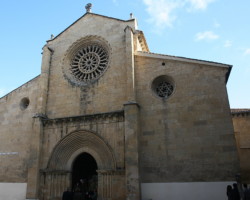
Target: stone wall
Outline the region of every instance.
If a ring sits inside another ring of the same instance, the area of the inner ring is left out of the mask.
[[[177,61],[165,60],[163,56],[159,59],[155,59],[149,54],[146,53],[135,57],[136,67],[137,101],[140,106],[140,121],[141,125],[140,146],[140,161],[142,183],[159,182],[179,182],[202,181],[233,181],[236,173],[239,172],[235,141],[225,83],[225,75],[227,72],[227,68]],[[158,98],[152,89],[152,83],[154,79],[161,75],[166,75],[172,79],[175,88],[172,95],[167,99]]]
[[[39,76],[16,89],[10,93],[0,99],[0,136],[1,140],[0,145],[0,161],[1,165],[0,170],[0,182],[21,182],[19,183],[27,182],[27,177],[28,169],[32,166],[38,155],[38,150],[31,145],[32,137],[36,137],[37,133],[37,129],[35,121],[36,120],[32,118],[36,112],[37,100],[37,96]]]
[[[241,176],[242,182],[250,183],[250,161],[249,163],[250,152],[250,111],[246,112],[242,111],[244,112],[232,112],[232,116],[235,134],[240,161],[241,172]]]
[[[50,158],[57,145],[62,139],[66,137],[70,134],[76,132],[82,131],[82,134],[92,133],[98,137],[102,138],[108,146],[110,146],[111,150],[114,154],[116,162],[114,166],[120,169],[124,169],[125,165],[124,160],[124,118],[122,110],[121,112],[113,113],[100,114],[96,115],[80,116],[72,118],[66,118],[50,120],[44,121],[44,133],[42,147],[42,152],[41,169],[46,169],[48,166]],[[75,144],[70,144],[72,145],[65,146],[65,148],[74,148]]]
[[[69,116],[74,116],[114,111],[123,109],[123,105],[126,101],[126,84],[127,80],[125,63],[126,51],[124,40],[124,31],[127,25],[134,27],[134,20],[128,21],[127,22],[113,19],[108,19],[104,17],[89,14],[83,17],[85,18],[80,20],[65,31],[58,37],[48,42],[47,46],[53,50],[52,61],[51,59],[50,76],[47,109],[47,115],[51,118]],[[93,84],[82,87],[76,86],[67,80],[63,72],[63,68],[68,58],[68,51],[82,39],[93,35],[92,39],[99,38],[104,41],[105,45],[110,46],[110,61],[109,66],[104,75]]]
[[[124,174],[125,167],[124,158],[125,145],[124,134],[124,114],[122,110],[118,112],[108,113],[102,113],[91,115],[42,120],[44,128],[43,135],[41,155],[41,168],[40,197],[44,199],[48,199],[52,198],[57,199],[61,199],[62,192],[66,190],[67,187],[73,188],[75,186],[70,183],[73,163],[77,156],[84,152],[91,154],[97,163],[98,181],[99,186],[98,191],[99,197],[116,199],[123,199],[125,195]],[[118,193],[114,193],[111,191],[119,191]],[[122,185],[117,185],[118,183]]]
[[[27,193],[26,198],[31,199],[41,198],[46,199],[60,199],[62,191],[71,184],[72,163],[77,156],[85,152],[91,154],[96,161],[98,168],[98,195],[103,199],[129,199],[134,200],[140,198],[140,183],[232,181],[239,170],[232,124],[225,84],[229,66],[204,61],[194,62],[190,59],[179,59],[154,54],[133,52],[139,49],[147,50],[147,45],[142,32],[135,31],[137,22],[133,19],[125,21],[87,13],[44,46],[41,75],[0,99],[1,146],[0,157],[1,161],[0,176],[0,182],[27,182]],[[79,49],[84,39],[102,43],[109,53],[109,66],[101,77],[90,84],[80,86],[69,78],[64,66],[69,66],[75,50]],[[173,94],[167,99],[159,98],[152,87],[154,80],[162,75],[166,76],[174,87]]]

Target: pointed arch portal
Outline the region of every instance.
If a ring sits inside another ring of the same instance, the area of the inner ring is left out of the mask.
[[[58,143],[55,147],[51,155],[47,168],[53,170],[71,170],[73,162],[77,156],[84,152],[88,153],[95,159],[97,163],[98,169],[105,169],[111,170],[116,168],[115,158],[110,146],[99,136],[94,133],[87,131],[77,131],[69,134],[62,139]]]
[[[73,132],[67,135],[59,141],[52,152],[46,169],[42,170],[41,179],[41,199],[47,200],[52,199],[60,199],[63,192],[69,187],[73,190],[76,185],[82,179],[84,183],[82,190],[87,191],[95,191],[101,199],[110,199],[112,195],[112,180],[114,176],[120,176],[120,172],[117,172],[116,167],[116,162],[114,154],[110,146],[99,136],[93,132],[81,130]]]

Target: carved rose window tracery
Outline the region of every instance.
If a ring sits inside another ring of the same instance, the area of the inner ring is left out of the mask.
[[[102,47],[98,44],[88,44],[79,49],[71,61],[71,66],[70,70],[73,75],[77,80],[82,82],[86,82],[97,79],[102,75],[108,66],[108,58],[109,60],[108,52]]]
[[[170,77],[166,75],[162,75],[157,77],[153,80],[151,87],[152,87],[152,89],[156,95],[156,96],[164,99],[168,99],[173,93],[175,88],[175,84],[173,79]]]
[[[156,86],[156,92],[159,97],[167,98],[168,97],[172,94],[174,89],[173,85],[165,81],[161,82]]]

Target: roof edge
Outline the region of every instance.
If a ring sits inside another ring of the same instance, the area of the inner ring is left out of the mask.
[[[231,115],[233,116],[237,116],[235,117],[239,116],[243,116],[250,115],[250,109],[244,108],[240,108],[242,109],[231,109]]]
[[[144,34],[143,31],[139,30],[137,30],[138,35],[138,39],[142,46],[143,47],[145,48],[146,52],[150,52],[146,39]]]
[[[226,74],[225,75],[225,83],[227,83],[233,66],[232,65],[215,62],[202,60],[189,58],[176,56],[166,55],[162,54],[150,53],[152,52],[137,51],[136,53],[135,51],[135,56],[144,56],[154,58],[165,59],[169,60],[173,60],[183,62],[187,62],[197,64],[207,65],[219,67],[227,68],[228,70]]]
[[[200,64],[211,65],[220,67],[229,68],[231,69],[234,66],[227,64],[226,64],[215,62],[202,60],[189,58],[176,56],[167,55],[154,53],[148,52],[138,51],[134,53],[136,54],[134,55],[139,56],[144,56],[154,58],[165,59],[170,60],[174,60],[183,62],[187,62],[191,63]]]
[[[126,22],[133,21],[136,19],[134,18],[127,20],[123,20],[116,18],[102,15],[93,13],[91,13],[87,12],[83,15],[70,25],[57,35],[53,38],[49,40],[45,41],[48,42],[55,40],[57,38],[67,30],[83,18],[88,15],[92,15],[96,16],[103,17],[110,19],[117,20],[117,21]]]
[[[27,84],[31,82],[40,77],[40,74],[35,77],[31,79],[23,84],[16,88],[4,95],[5,96],[0,97],[0,100],[4,98],[14,92],[22,87]]]

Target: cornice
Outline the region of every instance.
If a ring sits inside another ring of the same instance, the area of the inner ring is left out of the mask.
[[[152,58],[161,59],[171,60],[185,62],[199,64],[214,66],[227,68],[231,68],[233,66],[231,65],[220,63],[209,61],[202,60],[189,58],[183,57],[175,56],[160,54],[149,52],[137,51],[135,54],[135,56],[140,56]]]
[[[231,109],[231,113],[232,117],[242,117],[249,116],[250,114],[250,109]]]
[[[124,112],[123,110],[119,110],[119,111],[108,112],[104,113],[98,113],[85,115],[73,116],[58,118],[52,118],[54,119],[47,118],[43,118],[45,117],[40,118],[44,126],[48,126],[53,125],[64,123],[71,123],[78,122],[91,123],[95,122],[96,123],[110,122],[120,122],[124,121]]]

